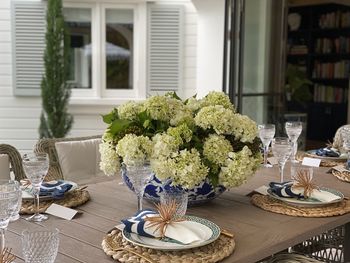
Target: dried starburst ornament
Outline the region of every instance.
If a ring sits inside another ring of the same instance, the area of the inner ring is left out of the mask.
[[[154,233],[158,231],[160,232],[160,237],[165,237],[165,233],[168,226],[172,223],[184,221],[183,217],[177,219],[176,215],[177,205],[174,199],[172,201],[166,204],[155,204],[156,207],[158,211],[158,215],[157,216],[147,217],[144,219],[146,222],[150,222],[150,224],[146,227],[151,227],[156,226]]]
[[[318,189],[318,186],[312,182],[312,177],[309,171],[305,170],[299,170],[295,178],[295,182],[294,182],[292,187],[295,188],[303,188],[304,190],[303,194],[305,198],[306,198],[310,197],[312,192],[316,189]]]
[[[9,263],[14,262],[14,261],[16,258],[16,256],[11,253],[12,249],[11,248],[9,249],[10,248],[5,248],[1,251],[0,252],[0,263]]]

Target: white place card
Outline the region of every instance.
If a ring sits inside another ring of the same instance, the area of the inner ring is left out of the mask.
[[[262,186],[261,186],[253,191],[259,193],[263,195],[267,195],[268,194],[267,191],[269,188],[270,187],[264,185]]]
[[[302,165],[310,166],[315,167],[319,167],[321,162],[321,159],[314,158],[304,157],[302,163]]]
[[[333,169],[340,172],[350,172],[349,170],[344,167],[344,165],[339,165],[332,168]]]
[[[278,163],[277,158],[275,157],[271,157],[267,158],[267,161],[272,165],[277,165]]]
[[[71,220],[78,212],[79,211],[69,208],[59,205],[53,203],[47,208],[46,213],[49,214],[62,218],[67,220]]]

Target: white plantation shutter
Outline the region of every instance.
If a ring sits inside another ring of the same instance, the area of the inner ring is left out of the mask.
[[[148,91],[151,95],[158,94],[169,91],[178,91],[181,87],[182,60],[183,18],[183,6],[165,5],[150,4],[148,10],[148,75]]]
[[[46,21],[45,17],[46,13],[46,5],[42,2],[33,2],[29,1],[25,2],[18,2],[14,1],[12,4],[12,25],[13,57],[13,83],[15,95],[35,96],[40,94],[40,86],[44,69],[43,57],[45,48],[45,41]]]

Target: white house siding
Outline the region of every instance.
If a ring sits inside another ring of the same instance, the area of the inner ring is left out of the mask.
[[[0,3],[0,143],[5,143],[13,145],[21,152],[27,152],[32,150],[34,145],[38,139],[38,134],[39,118],[41,110],[41,99],[38,97],[19,97],[13,95],[12,68],[11,18],[11,0],[1,0]],[[182,80],[183,86],[182,97],[192,96],[196,91],[196,42],[197,26],[195,10],[190,0],[168,1],[170,0],[161,0],[157,3],[172,4],[183,4],[185,7],[185,17],[184,60]],[[74,115],[74,125],[68,137],[83,136],[102,134],[105,128],[100,115],[109,112],[113,106],[117,106],[118,102],[111,100],[101,103],[95,99],[92,104],[89,101],[85,102],[73,99],[68,111]]]

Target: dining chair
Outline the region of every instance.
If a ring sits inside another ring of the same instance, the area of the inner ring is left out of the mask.
[[[102,136],[100,135],[93,136],[80,137],[64,138],[50,138],[40,139],[36,144],[34,148],[34,152],[44,153],[48,153],[50,162],[48,173],[46,177],[45,176],[45,181],[57,180],[62,179],[70,179],[71,175],[70,172],[72,169],[79,170],[79,167],[76,165],[80,165],[81,169],[85,169],[87,165],[91,164],[91,157],[89,161],[88,156],[94,156],[98,150],[96,144],[90,143],[98,139],[100,140]],[[84,146],[77,150],[81,145],[85,145]],[[76,179],[75,182],[79,183]]]
[[[14,174],[15,178],[15,180],[19,181],[26,178],[22,165],[22,159],[20,154],[16,148],[15,147],[8,144],[0,144],[0,154],[5,154],[7,155],[9,159],[10,169]]]
[[[344,149],[343,151],[343,146],[342,129],[345,127],[350,128],[350,124],[346,124],[348,125],[344,125],[338,128],[335,134],[332,147],[338,149],[342,152],[346,151]]]

